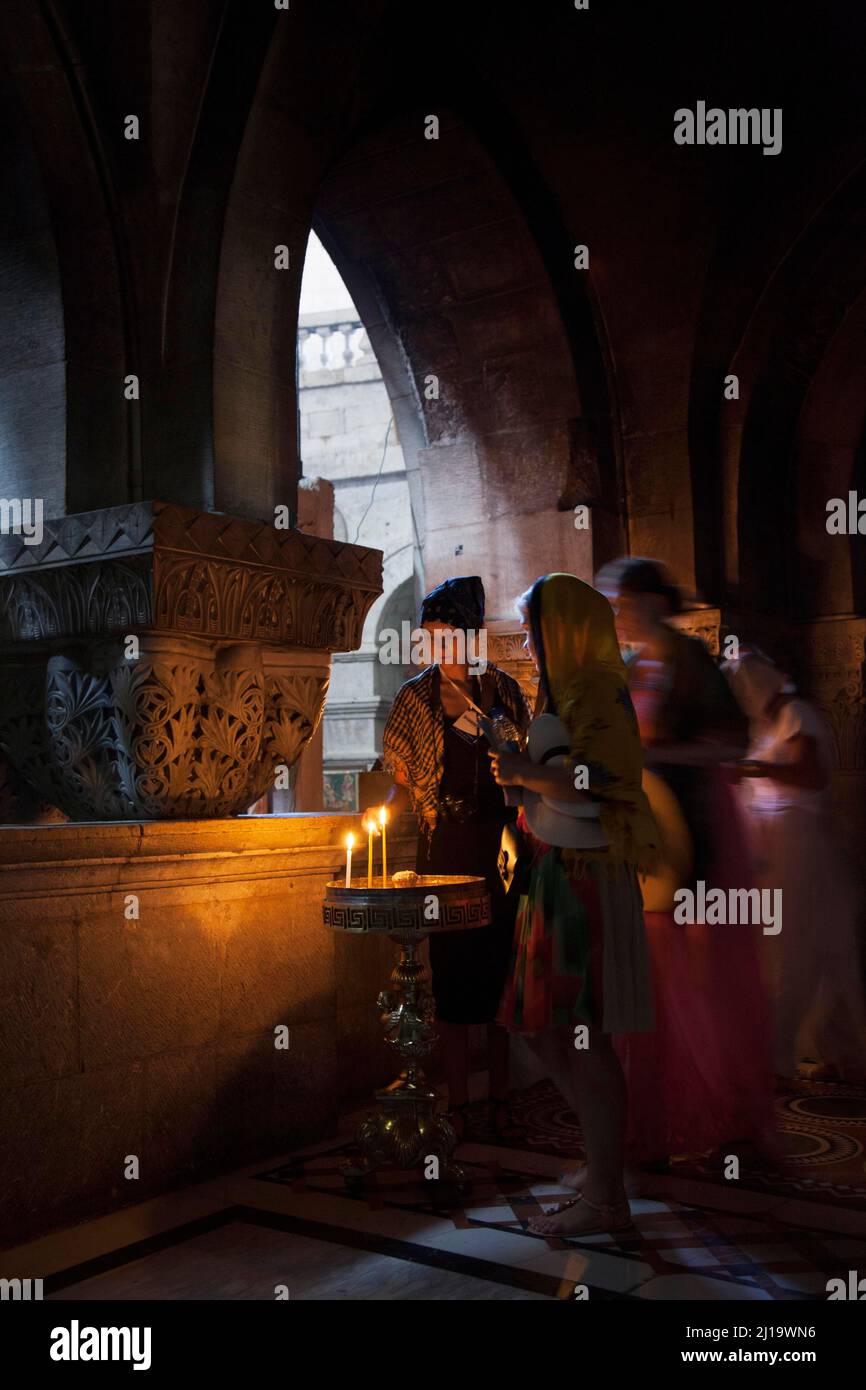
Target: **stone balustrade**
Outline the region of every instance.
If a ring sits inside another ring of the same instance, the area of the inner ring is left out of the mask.
[[[365,329],[355,310],[349,309],[340,314],[333,311],[304,314],[299,317],[298,340],[298,357],[300,369],[304,371],[331,370],[360,365],[375,366],[375,361]]]

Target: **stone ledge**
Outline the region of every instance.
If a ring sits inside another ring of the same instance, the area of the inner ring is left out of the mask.
[[[241,817],[218,820],[149,822],[97,822],[3,827],[0,837],[0,921],[4,903],[37,900],[53,895],[58,886],[71,896],[142,890],[213,888],[290,876],[320,875],[338,867],[345,855],[344,838],[351,831],[360,837],[360,815],[317,813],[310,815]],[[401,816],[388,836],[394,864],[410,861],[416,840],[413,818]]]

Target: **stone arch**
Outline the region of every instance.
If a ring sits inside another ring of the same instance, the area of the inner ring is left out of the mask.
[[[616,516],[615,458],[604,368],[584,286],[572,296],[584,309],[578,334],[582,357],[576,354],[539,243],[498,163],[472,129],[452,112],[440,114],[439,139],[425,147],[421,112],[399,118],[354,144],[331,169],[319,191],[315,223],[363,318],[390,393],[407,464],[415,515],[424,534],[424,583],[429,586],[455,570],[481,570],[489,580],[492,617],[511,616],[513,586],[555,566],[591,573],[590,538],[576,534],[571,509],[580,500]],[[601,529],[616,548],[622,542],[618,525]],[[458,514],[453,507],[455,488],[463,501]]]
[[[414,628],[417,616],[414,576],[409,576],[392,591],[382,608],[377,627],[378,633],[390,628],[400,634],[402,622],[407,622]],[[377,662],[374,680],[375,693],[391,703],[402,682],[418,671],[403,665],[387,665]]]
[[[191,5],[166,26],[163,43],[185,42],[187,56],[201,63],[196,107],[188,111],[186,93],[165,92],[182,114],[182,136],[174,162],[163,167],[163,177],[176,189],[174,214],[165,230],[165,281],[156,350],[159,384],[159,441],[147,459],[146,494],[270,521],[277,502],[289,503],[295,512],[296,468],[292,470],[292,487],[269,486],[262,477],[270,471],[273,449],[281,449],[281,435],[261,437],[255,371],[265,363],[260,352],[265,315],[283,312],[285,301],[274,297],[271,308],[256,300],[251,288],[262,283],[262,267],[251,283],[251,216],[244,189],[249,178],[250,145],[261,144],[262,107],[254,102],[260,81],[267,81],[269,51],[278,19],[272,6],[250,6],[246,0],[227,0],[222,6],[198,16]],[[268,171],[276,199],[284,195],[283,169],[276,162]],[[260,231],[267,231],[267,219],[259,208]],[[162,69],[171,75],[175,63],[166,60]],[[257,449],[257,468],[251,467],[251,457]]]
[[[862,535],[843,537],[827,534],[826,507],[829,498],[847,498],[849,490],[866,497],[866,403],[863,396],[863,375],[866,358],[866,288],[842,320],[808,386],[797,423],[793,455],[793,494],[792,579],[797,612],[810,616],[834,613],[866,614],[866,559]]]
[[[369,16],[361,5],[333,13],[326,39],[324,6],[294,8],[274,21],[274,10],[260,20],[258,73],[255,53],[249,52],[250,102],[244,118],[222,224],[214,312],[213,398],[213,506],[241,515],[268,518],[277,504],[286,504],[295,513],[299,465],[297,427],[297,331],[301,270],[321,168],[352,126],[357,113],[338,104],[334,112],[321,97],[320,67],[323,41],[328,45],[328,86],[335,91],[364,87],[359,74]],[[285,271],[275,270],[276,246],[286,247],[289,264]],[[236,0],[241,37],[249,9],[242,0]],[[230,79],[232,51],[226,48]]]
[[[866,285],[866,216],[863,195],[866,190],[866,171],[864,167],[809,229],[788,261],[776,290],[784,297],[774,305],[774,321],[765,353],[754,382],[745,417],[740,458],[738,547],[741,558],[740,600],[759,610],[793,614],[800,596],[795,547],[795,452],[799,422],[809,388],[845,319]],[[767,323],[753,325],[759,334],[767,334]],[[753,350],[753,345],[746,341],[742,352]]]
[[[0,493],[4,498],[41,499],[46,516],[63,515],[66,502],[66,352],[60,272],[45,190],[27,125],[4,74],[0,83],[0,344]]]
[[[49,389],[46,421],[66,398],[65,438],[49,441],[52,504],[60,513],[125,502],[135,495],[138,481],[138,407],[124,402],[122,387],[123,370],[136,371],[133,317],[125,264],[125,247],[112,195],[106,154],[85,69],[68,27],[59,23],[54,7],[36,7],[21,0],[9,0],[0,17],[7,72],[4,84],[14,116],[11,126],[28,161],[37,163],[52,229],[62,296],[63,325],[59,333],[53,312],[40,322],[46,337],[42,350],[56,369],[63,363],[63,384],[56,379]],[[46,307],[45,293],[57,297],[44,281],[34,295]],[[47,386],[49,370],[43,359],[43,378]]]
[[[463,562],[492,570],[493,607],[511,610],[510,571],[539,570],[538,550],[556,540],[548,561],[592,572],[589,537],[576,538],[569,511],[578,500],[593,504],[595,560],[623,547],[625,532],[611,360],[590,278],[573,268],[572,236],[504,97],[474,70],[446,75],[430,54],[420,65],[418,84],[387,69],[407,39],[401,7],[385,3],[340,13],[327,42],[330,103],[322,103],[315,73],[324,17],[303,11],[274,29],[243,133],[224,218],[215,308],[213,505],[247,515],[266,515],[277,501],[292,502],[297,470],[295,419],[295,330],[299,276],[274,284],[273,247],[283,243],[300,264],[309,226],[313,222],[360,310],[390,393],[404,453],[430,583],[449,570],[460,545],[467,556],[485,526],[492,534],[491,552]],[[440,140],[424,142],[419,83],[440,113]],[[468,498],[457,537],[447,511],[455,474]],[[450,391],[424,395],[427,376],[449,377]],[[386,100],[371,77],[383,65],[390,81]],[[498,584],[509,585],[507,602],[497,597]],[[429,208],[441,193],[434,223]]]
[[[768,204],[757,210],[749,187],[743,188],[719,237],[707,280],[693,357],[689,430],[699,584],[710,598],[759,613],[792,616],[802,607],[804,588],[796,547],[799,531],[795,513],[798,441],[810,389],[840,334],[866,282],[863,211],[866,171],[862,164],[829,173],[829,188],[816,181],[811,191],[811,210]],[[738,377],[739,400],[725,400],[722,387],[728,373]],[[811,413],[827,397],[827,377]]]

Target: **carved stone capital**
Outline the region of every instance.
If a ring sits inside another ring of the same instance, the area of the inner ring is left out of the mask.
[[[797,635],[806,654],[811,688],[816,702],[828,721],[834,739],[837,767],[841,772],[866,772],[866,641],[866,619],[858,617],[843,617],[815,621],[805,625]]]
[[[20,537],[0,537],[0,750],[40,798],[58,805],[76,820],[224,816],[244,811],[273,784],[275,766],[291,767],[319,724],[329,679],[330,652],[358,647],[365,615],[381,590],[381,552],[186,508],[151,502],[48,522],[40,546],[25,546]]]
[[[672,618],[672,625],[689,636],[699,638],[714,657],[718,657],[720,650],[720,631],[721,617],[719,608],[705,607],[695,607],[686,610]]]
[[[500,668],[518,682],[533,708],[537,692],[538,676],[526,647],[526,635],[518,620],[514,619],[492,620],[486,624],[487,634],[487,658],[490,663]]]

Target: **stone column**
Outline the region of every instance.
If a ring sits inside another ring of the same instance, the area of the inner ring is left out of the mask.
[[[381,589],[381,552],[222,515],[156,502],[117,507],[47,522],[38,546],[16,535],[0,537],[0,749],[17,773],[39,796],[79,820],[229,816],[246,810],[273,783],[275,766],[292,766],[319,725],[329,678],[330,654],[359,646],[364,618]]]

